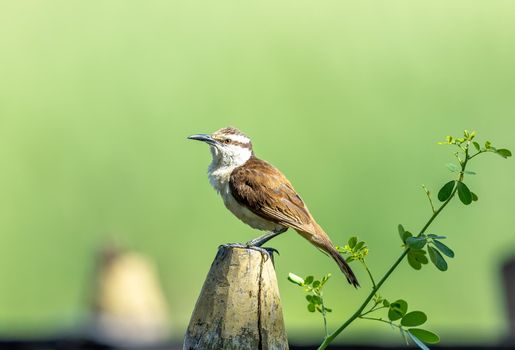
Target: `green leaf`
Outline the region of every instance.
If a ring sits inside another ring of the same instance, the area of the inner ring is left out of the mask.
[[[402,314],[397,310],[393,309],[390,309],[388,312],[388,317],[391,321],[395,321],[401,318],[402,318]]]
[[[353,249],[355,246],[357,242],[357,237],[354,236],[352,237],[348,240],[348,244],[351,249]]]
[[[408,331],[406,332],[408,335],[412,340],[420,349],[425,350],[430,350],[423,342],[414,335]]]
[[[407,231],[404,232],[403,242],[406,243],[406,240],[411,237],[412,237],[412,236],[411,232]]]
[[[358,242],[354,248],[355,251],[359,251],[365,244],[365,242],[363,241],[359,241],[361,242]]]
[[[425,313],[421,311],[412,311],[403,316],[401,320],[401,325],[405,327],[414,327],[419,326],[423,324],[427,321],[427,317]]]
[[[328,274],[322,277],[320,286],[323,286],[329,279],[332,275],[333,274],[329,273]]]
[[[423,267],[421,266],[426,264],[430,261],[427,258],[425,250],[417,249],[411,249],[408,253],[408,262],[412,268],[413,267],[415,270],[419,270]]]
[[[438,142],[438,144],[452,144],[453,142],[453,137],[451,136],[446,136],[445,141],[443,142]]]
[[[407,302],[404,300],[400,299],[390,304],[390,306],[388,314],[388,318],[392,321],[394,321],[400,319],[406,314],[408,306]]]
[[[419,255],[415,255],[415,259],[422,264],[428,264],[429,261],[425,254],[421,254]]]
[[[464,171],[465,174],[472,175],[476,175],[477,173],[473,171],[465,170],[467,171]]]
[[[410,256],[410,255],[417,261],[422,264],[427,264],[428,262],[428,258],[426,257],[426,253],[424,250],[420,249],[412,249],[408,252],[408,256]]]
[[[480,147],[479,143],[474,141],[473,144],[477,151],[480,151]]]
[[[410,248],[415,249],[422,249],[425,245],[427,241],[426,237],[409,237],[406,239],[406,243]]]
[[[429,256],[432,262],[438,269],[442,271],[446,271],[448,267],[447,263],[443,257],[438,250],[437,250],[431,246],[428,245],[428,250]]]
[[[472,203],[472,195],[469,189],[463,182],[459,181],[458,182],[457,188],[458,190],[458,195],[460,199],[463,204],[468,205]]]
[[[304,284],[306,285],[310,285],[313,282],[314,278],[313,276],[307,276],[304,280]]]
[[[407,257],[409,265],[414,269],[416,270],[420,270],[422,266],[421,262],[419,262],[413,254],[408,253],[408,257]]]
[[[390,305],[389,301],[385,299],[383,301],[383,306],[385,307],[389,307]]]
[[[447,163],[446,166],[451,172],[458,172],[460,169],[460,167],[453,163]]]
[[[474,201],[478,201],[478,196],[473,192],[471,192],[473,202]]]
[[[315,288],[318,288],[321,284],[321,282],[317,280],[315,280],[312,285],[314,289]]]
[[[506,149],[497,149],[496,152],[497,154],[506,159],[507,158],[512,156],[512,154],[510,150]]]
[[[405,300],[401,299],[400,299],[390,304],[390,308],[398,309],[402,314],[403,315],[405,315],[408,308],[408,304]]]
[[[398,230],[400,238],[401,238],[402,242],[406,244],[406,240],[410,237],[412,237],[412,235],[409,231],[405,231],[405,230],[401,224],[398,225]]]
[[[408,328],[408,333],[412,334],[420,340],[427,343],[434,344],[439,343],[440,339],[438,335],[430,331],[422,329],[416,328],[410,328],[409,330]]]
[[[400,223],[398,226],[397,224],[397,229],[399,232],[399,236],[402,240],[402,236],[404,235],[404,225],[403,227]]]
[[[403,224],[399,224],[398,227],[398,231],[400,239],[405,243],[404,235],[405,231],[403,226],[401,225]]]
[[[315,304],[310,303],[310,304],[307,305],[308,311],[310,312],[314,312],[316,311],[316,307]]]
[[[487,150],[491,148],[491,142],[490,141],[486,141],[485,143],[485,147]]]
[[[306,297],[305,297],[308,302],[311,303],[312,301],[312,297],[314,296],[310,295],[306,295]]]
[[[449,247],[437,240],[434,240],[433,243],[438,250],[442,253],[448,257],[453,258],[454,258],[455,255],[452,249],[449,248]]]
[[[325,311],[330,313],[331,311],[332,313],[332,309],[325,307],[324,306]]]
[[[323,302],[322,298],[320,296],[314,295],[313,295],[311,300],[313,304],[317,305],[321,305]]]
[[[446,201],[451,195],[455,185],[456,180],[452,180],[447,183],[439,190],[438,195],[438,199],[442,202]]]
[[[428,234],[427,236],[433,239],[444,239],[448,238],[446,236],[442,236],[433,234]]]
[[[292,273],[289,273],[288,276],[288,280],[291,282],[300,286],[303,286],[304,284],[304,279],[303,279],[299,276],[296,275]]]

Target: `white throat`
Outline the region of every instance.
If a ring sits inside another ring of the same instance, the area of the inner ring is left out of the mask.
[[[228,187],[227,187],[232,171],[236,168],[246,163],[252,155],[252,151],[250,149],[236,145],[227,145],[219,147],[215,146],[210,146],[212,157],[212,161],[208,169],[208,175],[210,183],[215,189],[219,193],[228,191]]]

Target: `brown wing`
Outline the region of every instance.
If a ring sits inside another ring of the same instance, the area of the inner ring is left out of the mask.
[[[233,196],[237,201],[259,216],[288,227],[308,232],[313,231],[313,220],[303,201],[295,191],[290,183],[280,171],[268,163],[259,159],[252,157],[245,165],[237,168],[232,172],[230,179],[230,189]]]
[[[359,286],[357,279],[345,260],[335,248],[327,235],[319,225],[314,221],[305,205],[283,174],[267,162],[252,157],[244,165],[235,169],[232,173],[229,182],[231,193],[236,200],[257,215],[266,219],[297,230],[303,236],[320,249],[330,255],[337,263],[349,282],[355,286]]]

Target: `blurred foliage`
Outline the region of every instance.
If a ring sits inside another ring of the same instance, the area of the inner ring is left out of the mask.
[[[424,220],[423,199],[414,189],[423,181],[432,189],[446,179],[447,152],[426,146],[450,130],[477,129],[511,149],[515,126],[513,99],[515,84],[513,33],[515,29],[515,5],[510,1],[337,2],[263,2],[255,3],[170,1],[135,2],[37,1],[4,1],[0,15],[0,260],[0,323],[4,332],[50,331],[83,315],[89,292],[94,252],[111,237],[156,259],[170,304],[175,337],[181,337],[218,244],[248,240],[259,235],[230,215],[207,182],[208,149],[185,139],[188,135],[234,125],[252,136],[256,153],[283,170],[334,242],[341,242],[353,232],[361,232],[371,251],[369,262],[379,274],[397,246],[383,228],[396,226],[399,219],[409,228]],[[466,212],[442,217],[434,227],[455,233],[447,240],[452,247],[465,240],[468,249],[460,253],[460,261],[441,276],[436,268],[417,275],[405,263],[382,292],[395,295],[398,286],[426,286],[409,295],[410,302],[433,313],[430,326],[446,339],[465,334],[469,340],[498,340],[506,330],[497,270],[500,259],[514,254],[513,177],[515,166],[486,159],[481,176],[470,180],[470,188],[486,194]],[[332,262],[292,231],[271,241],[282,254],[276,260],[278,277],[293,269],[313,275],[332,270],[334,282],[325,286],[324,294],[333,309],[351,313],[363,298],[365,291],[340,291],[344,282]],[[293,339],[320,338],[318,319],[306,316],[296,290],[280,279],[287,331]],[[371,326],[378,338],[391,335],[363,322],[356,325],[348,340],[370,339]],[[461,303],[434,302],[430,287],[438,277],[440,293]],[[336,322],[335,312],[328,314],[328,321]]]

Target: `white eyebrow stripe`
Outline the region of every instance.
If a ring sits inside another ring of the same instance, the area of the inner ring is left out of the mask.
[[[250,139],[245,136],[241,135],[234,134],[228,135],[225,136],[233,141],[241,143],[246,144],[250,143]]]

